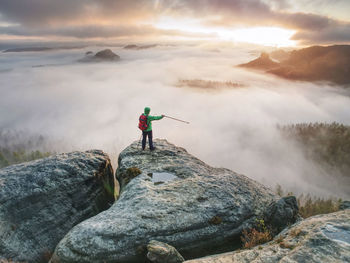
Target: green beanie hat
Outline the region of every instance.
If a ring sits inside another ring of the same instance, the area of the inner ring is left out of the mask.
[[[149,107],[145,107],[144,110],[144,112],[147,116],[149,114],[151,109]]]

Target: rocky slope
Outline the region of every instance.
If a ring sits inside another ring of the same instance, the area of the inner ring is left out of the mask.
[[[211,167],[188,153],[185,149],[173,145],[164,140],[155,140],[157,150],[153,152],[141,151],[140,147],[136,141],[120,153],[119,160],[119,167],[116,175],[121,187],[121,193],[118,201],[109,209],[75,226],[60,242],[50,262],[103,262],[136,263],[147,262],[147,244],[153,239],[173,246],[186,258],[193,258],[223,251],[230,251],[241,244],[239,239],[242,229],[254,226],[257,218],[263,218],[266,211],[273,211],[274,215],[284,217],[284,224],[292,223],[296,220],[295,200],[286,200],[278,203],[278,198],[266,187],[242,175],[237,174],[227,169]],[[279,221],[272,216],[271,222]]]
[[[77,152],[58,155],[36,161],[10,166],[0,170],[0,257],[15,261],[36,262],[47,262],[57,244],[74,225],[106,209],[113,200],[113,173],[109,158],[102,151]]]
[[[312,263],[327,262],[350,262],[350,209],[329,214],[315,216],[299,222],[285,230],[272,241],[266,244],[251,249],[226,253],[193,260],[185,261],[185,263],[233,263],[268,262],[272,263],[283,262],[308,262]]]
[[[288,57],[280,63],[274,62],[265,54],[264,54],[259,58],[248,63],[240,65],[241,66],[256,69],[260,69],[272,74],[285,78],[293,80],[314,81],[326,81],[346,86],[348,87],[350,83],[350,45],[335,45],[326,47],[318,46],[314,46],[290,52]]]

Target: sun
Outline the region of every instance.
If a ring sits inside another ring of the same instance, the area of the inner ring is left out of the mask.
[[[261,45],[268,46],[285,47],[296,46],[296,41],[291,40],[291,38],[297,31],[276,27],[254,27],[252,28],[247,28],[235,29],[231,31],[227,31],[219,33],[222,38],[239,42],[251,43]]]
[[[256,44],[258,45],[280,47],[290,47],[295,46],[298,44],[290,38],[296,33],[296,31],[278,27],[257,27],[235,28],[229,29],[226,27],[209,27],[201,25],[201,20],[197,19],[176,19],[169,17],[161,17],[154,25],[156,28],[168,30],[177,30],[175,31],[186,33],[187,36],[191,37],[192,32],[192,38],[212,39],[244,43]]]

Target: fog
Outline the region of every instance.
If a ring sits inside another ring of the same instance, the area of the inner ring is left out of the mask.
[[[190,121],[189,125],[167,119],[153,122],[154,138],[165,138],[170,142],[187,149],[187,151],[213,166],[229,168],[272,187],[277,183],[296,193],[310,193],[323,196],[331,195],[345,198],[350,196],[348,184],[336,182],[317,164],[304,158],[300,145],[282,138],[275,125],[305,122],[339,122],[350,125],[350,93],[339,87],[303,82],[294,82],[233,66],[254,59],[257,51],[240,47],[197,45],[189,46],[164,46],[143,50],[127,50],[117,47],[111,49],[121,57],[121,61],[108,63],[77,63],[87,50],[97,51],[103,48],[95,47],[73,50],[63,50],[40,52],[0,53],[0,79],[1,95],[0,128],[24,131],[29,134],[41,134],[52,142],[52,151],[87,150],[93,148],[101,149],[109,154],[116,168],[117,156],[122,149],[141,137],[137,126],[139,117],[145,106],[151,107],[151,114],[157,115],[164,114]],[[245,87],[207,90],[178,87],[178,80],[198,79],[239,83]]]

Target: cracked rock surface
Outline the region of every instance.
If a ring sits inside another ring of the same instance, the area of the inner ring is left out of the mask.
[[[13,261],[38,262],[47,262],[58,243],[73,226],[88,218],[93,216],[108,208],[108,203],[113,203],[113,171],[108,156],[101,151],[94,150],[85,152],[75,152],[57,155],[35,161],[15,165],[0,169],[0,257]]]
[[[275,263],[279,262],[300,263],[339,262],[337,263],[350,262],[350,209],[342,211],[311,217],[297,223],[281,232],[274,240],[266,244],[249,249],[210,256],[193,260],[185,261],[185,263],[248,263],[252,262],[259,263],[268,262]]]
[[[119,165],[116,176],[120,184],[121,193],[118,200],[107,210],[79,224],[70,231],[58,245],[51,262],[101,262],[136,263],[147,262],[147,244],[152,240],[163,242],[175,247],[185,259],[193,258],[224,251],[230,251],[241,244],[239,239],[242,229],[251,227],[257,218],[261,218],[268,207],[279,199],[272,191],[254,180],[224,168],[213,168],[190,154],[184,149],[169,143],[165,140],[155,140],[156,151],[141,151],[137,141],[133,143],[121,152],[118,161]]]

